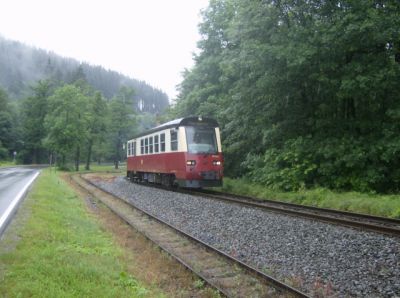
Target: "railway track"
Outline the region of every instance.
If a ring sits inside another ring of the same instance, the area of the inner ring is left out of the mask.
[[[259,208],[281,213],[313,219],[360,229],[383,233],[394,236],[400,236],[400,220],[363,214],[330,209],[307,206],[271,200],[263,200],[251,197],[219,192],[218,191],[199,189],[201,190],[187,190],[177,189],[176,191],[198,196],[204,196],[210,198],[255,208]]]
[[[395,219],[345,211],[301,205],[279,201],[263,199],[253,197],[221,192],[207,189],[196,189],[168,188],[154,184],[144,183],[143,185],[150,187],[155,187],[170,191],[204,197],[241,205],[254,208],[259,208],[284,214],[312,219],[359,229],[387,234],[388,235],[400,237],[400,219]]]
[[[115,213],[182,264],[224,295],[228,297],[309,297],[308,295],[266,274],[221,251],[192,236],[143,210],[136,207],[111,193],[99,188],[90,181],[83,177],[74,175],[72,180],[92,195],[100,200],[106,205]]]
[[[388,235],[400,237],[400,219],[395,219],[345,211],[301,205],[279,201],[263,199],[253,197],[221,192],[207,189],[196,189],[168,188],[152,184],[144,183],[147,187],[155,187],[170,191],[204,197],[241,205],[254,208],[259,208],[284,214],[311,219],[318,220],[324,222],[336,224],[359,229],[387,234]]]

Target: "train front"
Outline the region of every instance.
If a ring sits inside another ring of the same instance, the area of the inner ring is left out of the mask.
[[[213,187],[222,186],[223,174],[223,157],[221,147],[220,131],[217,122],[213,119],[208,118],[204,119],[200,117],[183,123],[183,127],[185,134],[186,147],[187,149],[185,155],[186,166],[185,179],[177,182],[181,185],[179,186],[196,188],[203,187]]]

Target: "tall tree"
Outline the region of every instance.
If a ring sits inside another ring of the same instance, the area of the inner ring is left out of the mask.
[[[10,158],[11,156],[15,157],[15,153],[19,152],[22,147],[21,132],[20,121],[18,111],[16,104],[10,101],[7,93],[0,87],[0,152],[0,158]]]
[[[90,164],[92,157],[92,153],[93,145],[99,145],[104,142],[106,135],[106,120],[108,116],[108,112],[107,105],[105,101],[100,92],[96,92],[94,95],[89,97],[88,105],[87,126],[87,135],[86,139],[87,147],[87,151],[86,164],[85,169],[88,170],[90,169]]]
[[[13,125],[12,116],[11,112],[7,93],[2,89],[0,87],[0,158],[4,159],[8,157],[11,149],[12,151],[13,143]]]
[[[227,171],[236,175],[247,175],[252,179],[272,186],[288,189],[319,185],[342,189],[374,190],[383,191],[400,189],[400,160],[398,156],[400,144],[394,136],[399,130],[399,114],[398,87],[400,83],[399,47],[400,43],[400,2],[391,0],[378,1],[370,0],[320,1],[274,0],[245,2],[237,0],[212,0],[205,11],[203,21],[200,27],[203,35],[199,45],[201,51],[192,70],[185,73],[175,111],[179,115],[206,113],[217,117],[222,126]]]
[[[48,146],[57,153],[61,155],[61,161],[59,161],[61,167],[65,167],[67,155],[74,152],[75,158],[75,169],[79,171],[80,152],[83,141],[87,136],[86,113],[87,97],[83,95],[80,89],[73,85],[65,85],[65,86],[58,88],[48,100],[48,105],[49,111],[45,119],[45,126],[48,132],[47,141]]]
[[[110,105],[110,116],[109,121],[110,137],[111,145],[113,148],[113,156],[115,167],[117,170],[123,155],[124,155],[123,146],[131,133],[135,130],[136,126],[136,120],[135,113],[133,107],[133,102],[134,90],[130,88],[123,87],[115,97],[111,100]]]
[[[27,98],[22,104],[24,152],[22,158],[24,163],[41,163],[47,161],[46,150],[43,141],[47,134],[44,123],[45,117],[48,111],[47,104],[48,106],[47,100],[51,93],[51,86],[49,81],[39,81],[36,85],[32,87],[34,94],[33,96]]]

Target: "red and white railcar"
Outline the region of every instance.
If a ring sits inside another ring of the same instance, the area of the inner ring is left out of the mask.
[[[169,186],[176,184],[182,187],[195,187],[193,188],[221,186],[223,177],[223,157],[221,147],[220,131],[216,120],[210,118],[194,117],[187,117],[168,122],[136,136],[127,142],[127,177],[133,181],[144,181],[162,184]]]

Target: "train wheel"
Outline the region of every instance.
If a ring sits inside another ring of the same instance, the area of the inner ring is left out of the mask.
[[[136,182],[138,183],[142,183],[143,181],[143,174],[141,173],[137,173],[136,176]]]
[[[175,180],[174,175],[164,174],[163,174],[161,179],[162,185],[167,187],[169,188],[173,186],[174,180]]]

